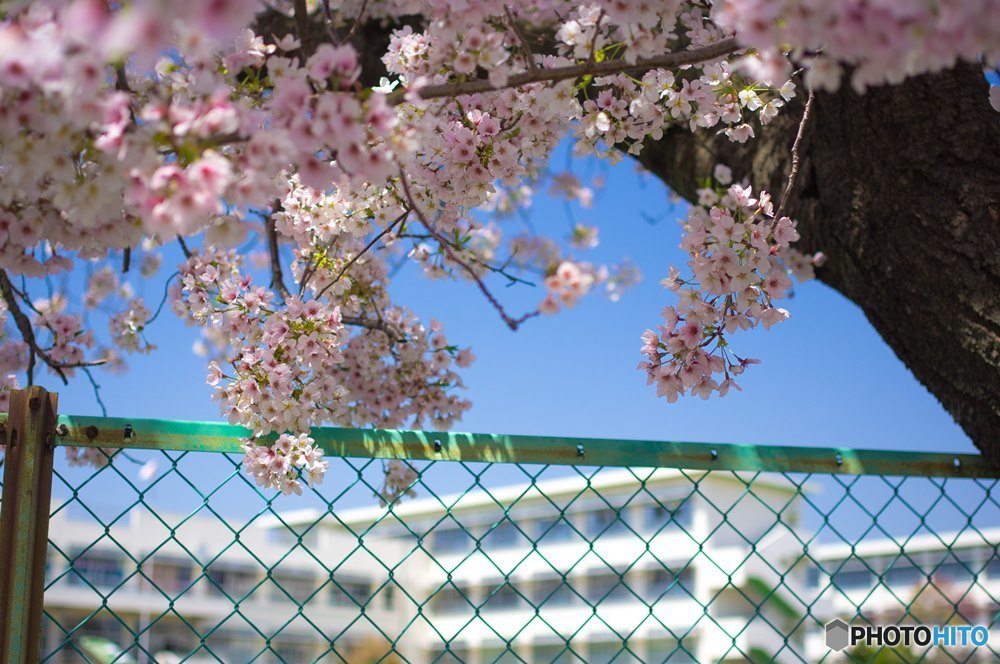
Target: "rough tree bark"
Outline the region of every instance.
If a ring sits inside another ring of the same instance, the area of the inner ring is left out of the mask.
[[[829,257],[816,276],[858,304],[878,332],[923,385],[935,395],[985,455],[1000,463],[1000,115],[990,107],[981,67],[963,64],[950,71],[911,79],[900,85],[875,88],[860,96],[846,87],[835,94],[817,94],[800,150],[800,171],[785,212],[799,220],[801,251],[822,251]],[[638,160],[682,197],[694,199],[697,179],[705,177],[718,160],[779,198],[790,168],[790,150],[802,111],[801,100],[745,145],[673,130],[660,141],[647,143]],[[830,349],[831,353],[851,352],[848,339],[843,348]],[[857,380],[878,380],[861,374]]]
[[[818,93],[800,152],[800,171],[785,212],[799,221],[801,251],[823,251],[828,259],[816,276],[858,304],[878,332],[925,387],[934,394],[985,455],[1000,466],[1000,115],[989,106],[986,82],[979,67],[964,63],[950,71],[909,79],[900,85],[875,88],[860,96],[846,86],[836,94]],[[802,96],[744,146],[704,132],[696,135],[681,129],[669,131],[660,141],[646,143],[638,161],[681,196],[695,201],[697,185],[719,161],[730,166],[738,178],[748,177],[755,187],[769,190],[777,199],[784,189],[790,164],[790,152],[804,103]],[[372,85],[385,73],[381,60],[392,28],[373,22],[364,22],[350,40],[362,56],[362,83]],[[294,30],[290,18],[268,12],[261,20],[257,33],[282,35]],[[312,25],[317,41],[328,37],[317,15]],[[830,349],[830,353],[851,352],[848,339],[844,348]],[[545,35],[531,37],[545,51]],[[418,16],[406,21],[420,28]]]

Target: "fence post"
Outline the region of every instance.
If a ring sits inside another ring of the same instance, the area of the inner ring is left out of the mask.
[[[3,494],[0,504],[0,662],[7,664],[26,664],[39,661],[39,656],[53,466],[53,443],[56,423],[57,395],[37,386],[12,392],[4,438],[6,445]]]

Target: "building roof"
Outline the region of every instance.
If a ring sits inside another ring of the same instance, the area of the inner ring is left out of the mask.
[[[984,546],[995,548],[1000,540],[1000,526],[975,530],[968,529],[957,531],[923,534],[911,537],[901,536],[891,539],[887,537],[865,540],[855,544],[845,543],[820,544],[810,550],[816,558],[826,560],[844,559],[852,556],[864,558],[883,555],[895,555],[905,551],[908,555],[924,551],[938,551],[948,549],[957,549]]]
[[[520,498],[519,502],[540,500],[547,496],[551,498],[579,492],[586,484],[586,479],[578,475],[541,480],[527,490],[524,482],[489,489],[488,493],[484,489],[405,501],[393,507],[392,512],[396,517],[411,517],[428,516],[443,512],[450,506],[451,511],[463,511],[509,503]],[[734,482],[740,484],[751,481],[740,477],[741,473],[667,469],[604,470],[590,480],[590,487],[601,492],[637,485],[640,478],[644,478],[647,485],[651,483],[658,485],[689,481],[707,476],[708,481]],[[337,512],[338,519],[348,525],[368,523],[384,517],[386,508],[373,504]],[[311,523],[322,517],[326,512],[315,507],[281,513],[280,518],[287,523]],[[754,486],[791,494],[800,489],[787,480],[772,480],[750,473]],[[811,493],[812,485],[808,483],[801,488]],[[277,517],[271,517],[276,526],[278,522]],[[260,519],[266,524],[268,520]]]

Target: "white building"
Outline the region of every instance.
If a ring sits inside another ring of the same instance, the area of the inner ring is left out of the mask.
[[[996,552],[1000,541],[1000,528],[987,528],[978,533],[971,531],[919,535],[911,537],[868,539],[853,546],[845,543],[822,545],[813,554],[828,574],[823,574],[814,566],[808,572],[808,587],[812,597],[818,596],[830,616],[848,620],[861,606],[863,615],[873,624],[891,625],[896,623],[938,625],[962,623],[991,627],[989,645],[993,652],[1000,651],[1000,558]],[[995,656],[986,647],[972,653],[972,648],[951,647],[947,652],[958,661],[968,661],[971,655],[978,661],[995,661]],[[815,657],[827,652],[823,633],[817,632],[809,636],[808,651]]]
[[[799,534],[802,493],[790,480],[754,477],[750,496],[746,479],[734,473],[604,470],[589,480],[579,475],[457,495],[406,500],[389,510],[375,505],[328,514],[310,510],[259,518],[235,534],[214,517],[166,518],[167,526],[145,511],[105,533],[93,524],[56,517],[50,527],[49,579],[59,579],[46,593],[47,622],[43,653],[63,641],[68,630],[93,613],[101,600],[80,575],[103,592],[125,581],[106,604],[121,620],[100,612],[73,635],[98,634],[118,643],[132,643],[134,633],[165,611],[139,641],[150,652],[191,653],[204,633],[211,651],[224,662],[246,662],[268,644],[275,653],[255,661],[321,661],[366,661],[361,649],[371,648],[376,661],[402,632],[396,649],[410,662],[608,662],[625,646],[631,654],[613,661],[745,661],[748,655],[785,661],[813,660],[828,652],[817,629],[797,627],[807,609],[795,597],[817,598],[811,615],[851,617],[854,588],[863,593],[848,546],[812,546],[809,553],[836,574],[848,597],[835,593],[803,560]],[[996,553],[980,540],[958,543],[955,550],[983,562],[976,608],[984,616],[997,610],[1000,576]],[[870,587],[863,594],[864,615],[891,618],[891,602]],[[911,558],[927,561],[946,550],[939,540],[919,540],[906,545]],[[854,551],[878,571],[892,550],[875,541]],[[79,661],[68,648],[51,661]],[[77,556],[76,572],[66,573],[66,556]],[[191,661],[218,661],[203,649]],[[237,600],[252,589],[236,610],[224,591]],[[141,570],[121,550],[144,562]],[[999,528],[988,540],[1000,541]]]

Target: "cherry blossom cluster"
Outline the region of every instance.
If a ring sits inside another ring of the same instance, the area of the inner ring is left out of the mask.
[[[342,323],[342,308],[316,299],[304,300],[292,295],[278,308],[272,291],[253,285],[252,277],[242,271],[242,261],[236,252],[217,250],[206,254],[193,254],[182,267],[180,283],[171,292],[175,309],[190,321],[206,323],[218,332],[224,359],[209,362],[208,383],[215,386],[221,409],[231,422],[252,428],[257,436],[272,432],[301,431],[330,422],[348,426],[418,427],[425,421],[437,428],[448,428],[471,404],[451,391],[462,384],[452,367],[468,367],[474,358],[470,350],[451,346],[437,322],[426,329],[415,317],[398,308],[387,307],[382,317],[386,329],[350,336]],[[365,299],[346,291],[337,297],[361,317],[375,287],[361,280],[366,274],[373,279],[382,274],[383,266],[376,270],[354,272],[354,287],[367,292]],[[380,265],[373,257],[366,257],[368,264]],[[309,215],[304,206],[296,214]]]
[[[0,319],[0,407],[33,359],[61,377],[90,368],[123,369],[126,354],[152,351],[149,326],[159,311],[140,284],[158,275],[164,244],[176,242],[185,259],[169,289],[170,308],[201,332],[211,383],[226,417],[255,431],[247,447],[247,467],[263,485],[296,492],[298,472],[316,480],[325,468],[305,434],[317,425],[450,428],[469,407],[459,373],[475,355],[388,295],[392,274],[410,260],[429,277],[467,280],[483,291],[512,329],[537,313],[555,313],[600,290],[614,300],[641,277],[628,261],[612,267],[575,255],[598,247],[599,228],[580,222],[551,235],[519,227],[540,190],[587,209],[598,185],[550,168],[554,149],[570,136],[577,152],[616,162],[672,128],[721,134],[738,143],[751,140],[796,94],[790,63],[803,67],[807,86],[834,88],[846,64],[858,88],[948,66],[957,58],[997,60],[996,0],[794,3],[787,0],[542,2],[357,0],[334,3],[166,1],[43,0],[11,7],[0,24],[0,264],[5,289]],[[684,226],[691,278],[670,278],[682,301],[664,312],[665,325],[646,335],[647,370],[664,395],[725,393],[748,362],[731,353],[726,334],[757,325],[769,327],[787,314],[771,304],[789,289],[788,271],[807,279],[822,257],[797,253],[793,221],[775,218],[766,193],[753,198],[749,186],[706,187]],[[345,37],[357,21],[377,21],[390,35],[380,71],[361,70],[372,54],[359,54]],[[489,287],[539,278],[546,289],[537,311],[508,315]],[[387,464],[386,496],[398,497],[412,482],[405,464]],[[270,26],[305,22],[324,30],[275,34]],[[691,56],[681,65],[650,64],[666,54]],[[287,19],[254,24],[261,12]],[[83,450],[73,460],[100,460]]]
[[[682,76],[662,68],[650,69],[639,79],[624,73],[595,79],[598,85],[583,103],[581,121],[577,127],[577,151],[582,154],[597,153],[601,142],[611,160],[621,159],[621,151],[611,149],[627,144],[629,154],[639,154],[646,136],[657,140],[670,125],[677,125],[723,133],[731,140],[742,143],[753,137],[755,121],[767,125],[794,94],[795,85],[787,79],[787,71],[769,72],[768,76],[748,79],[737,74],[729,62],[722,60],[695,67],[696,77],[688,71]],[[566,22],[556,37],[578,58],[585,52],[615,51],[623,44],[630,45],[645,57],[666,51],[666,35],[676,32],[686,35],[692,45],[705,45],[719,40],[726,34],[707,20],[699,7],[680,14],[675,5],[665,4],[659,16],[650,15],[652,4],[645,3],[646,12],[635,15],[648,23],[616,25],[609,20],[614,13],[594,4],[579,7],[579,19]],[[655,31],[657,37],[650,42],[649,25],[670,28]]]
[[[66,459],[70,466],[100,468],[106,466],[110,461],[114,450],[89,447],[66,447]]]
[[[722,189],[721,182],[717,185],[699,190],[701,205],[693,206],[682,224],[683,236],[680,246],[689,256],[690,276],[682,277],[678,268],[672,267],[662,284],[678,295],[678,304],[665,306],[661,314],[663,321],[655,330],[649,329],[642,334],[642,354],[647,357],[638,367],[647,373],[647,383],[657,385],[657,394],[672,403],[682,395],[690,393],[706,399],[714,393],[725,396],[730,389],[741,389],[735,380],[750,365],[760,361],[736,355],[730,344],[728,335],[762,325],[766,330],[790,317],[787,311],[773,303],[787,295],[793,285],[784,256],[798,236],[795,222],[786,216],[775,219],[773,202],[765,191],[754,197],[750,187],[738,183]],[[730,182],[728,168],[716,168],[716,181]]]
[[[235,254],[194,254],[183,267],[175,306],[185,309],[194,320],[210,318],[235,341],[225,371],[216,360],[209,364],[208,383],[216,386],[216,396],[229,420],[252,429],[258,436],[272,432],[307,431],[311,426],[338,416],[344,407],[347,390],[337,380],[336,367],[340,359],[340,348],[346,337],[339,308],[313,300],[305,302],[296,297],[289,298],[281,308],[273,308],[274,293],[252,283],[252,277],[239,272]]]
[[[914,2],[869,2],[865,0],[835,0],[827,2],[802,2],[795,0],[728,0],[713,4],[712,19],[719,26],[734,33],[741,42],[756,49],[755,66],[783,61],[782,54],[790,49],[792,58],[806,67],[805,80],[810,87],[837,90],[845,67],[849,68],[851,85],[860,92],[873,85],[901,82],[905,77],[951,68],[959,58],[976,63],[983,56],[988,63],[1000,61],[1000,24],[992,18],[1000,14],[1000,3],[995,0],[922,0]]]
[[[540,305],[541,313],[550,314],[556,313],[562,307],[570,308],[576,304],[580,297],[586,294],[594,284],[604,280],[607,275],[595,271],[591,265],[564,261],[555,269],[554,273],[546,277],[545,286],[548,292]]]
[[[472,406],[469,401],[461,397],[459,390],[464,384],[454,369],[470,367],[475,358],[470,349],[460,349],[448,342],[440,323],[432,322],[427,328],[412,314],[401,308],[390,308],[385,314],[385,321],[406,343],[394,343],[386,334],[374,333],[351,336],[343,350],[343,362],[340,369],[342,379],[349,387],[353,405],[340,422],[349,426],[372,426],[382,428],[421,427],[425,424],[436,430],[449,429]]]
[[[282,433],[272,444],[263,444],[247,438],[243,443],[245,454],[243,463],[246,471],[256,482],[258,486],[267,489],[276,489],[285,495],[295,494],[302,495],[301,477],[310,487],[322,483],[330,462],[323,460],[324,451],[316,445],[314,440],[304,433],[296,436]]]
[[[403,497],[416,497],[416,491],[412,488],[419,478],[419,474],[407,461],[392,459],[384,463],[384,482],[379,492],[375,494],[383,506],[390,505],[398,501]]]
[[[95,346],[94,330],[85,330],[82,316],[66,311],[67,300],[58,296],[51,299],[36,301],[34,307],[37,312],[32,321],[35,328],[43,332],[42,337],[48,336],[46,355],[56,362],[65,365],[81,364],[85,358],[87,351]],[[73,373],[73,368],[60,369],[69,375]]]

